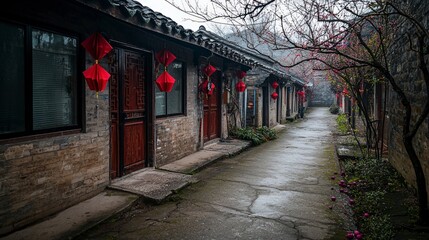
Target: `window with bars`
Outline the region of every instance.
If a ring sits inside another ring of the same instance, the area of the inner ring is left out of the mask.
[[[78,127],[77,80],[77,38],[26,26],[0,22],[0,138],[21,135],[29,135],[44,132],[56,131]]]

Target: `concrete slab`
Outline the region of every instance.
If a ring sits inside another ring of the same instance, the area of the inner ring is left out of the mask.
[[[342,145],[338,145],[336,146],[337,154],[339,159],[345,159],[349,158],[350,159],[354,159],[363,157],[359,147],[354,146]]]
[[[132,193],[137,194],[149,200],[154,201],[158,203],[164,200],[172,194],[177,191],[185,187],[196,180],[191,176],[183,174],[152,169],[143,169],[143,170],[136,172],[116,180],[108,187],[114,189],[120,190]]]
[[[285,129],[286,129],[286,126],[281,124],[279,124],[274,127],[273,128],[276,132],[280,132]]]
[[[203,150],[197,152],[187,156],[181,159],[166,165],[159,167],[160,170],[164,170],[174,172],[186,174],[191,174],[199,170],[213,162],[224,157],[227,157],[238,153],[242,151],[250,146],[250,142],[246,141],[238,140],[225,140],[205,146]]]
[[[138,200],[138,196],[133,194],[110,190],[106,190],[96,196],[71,207],[59,213],[44,221],[26,228],[20,231],[15,232],[1,239],[4,240],[33,239],[42,240],[47,239],[68,239],[81,233],[98,224],[113,215],[129,207]]]
[[[232,140],[226,140],[218,142],[219,143],[209,145],[204,147],[204,150],[221,152],[229,155],[233,155],[247,148],[251,145],[250,141],[246,141],[234,139],[230,139]]]
[[[187,156],[181,159],[166,165],[160,167],[159,169],[174,172],[186,174],[191,174],[212,162],[225,156],[225,153],[216,151],[201,150],[193,154]]]

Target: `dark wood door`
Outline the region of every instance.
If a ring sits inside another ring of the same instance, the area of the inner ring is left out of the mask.
[[[263,100],[262,107],[262,125],[265,126],[269,126],[269,104],[270,100],[269,95],[269,87],[265,86],[263,87],[262,88],[262,102]]]
[[[217,73],[212,75],[212,82],[216,85],[215,89],[212,95],[204,95],[204,112],[203,127],[204,125],[203,132],[204,142],[220,137],[220,114],[221,106],[220,91],[220,87],[219,78]]]
[[[146,70],[148,62],[148,58],[145,53],[134,50],[120,49],[116,48],[110,56],[110,70],[111,74],[110,85],[110,103],[111,125],[111,167],[110,172],[111,178],[119,177],[123,175],[142,168],[146,165],[146,107],[145,109]]]

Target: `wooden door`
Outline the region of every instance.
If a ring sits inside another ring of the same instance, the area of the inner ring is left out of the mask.
[[[204,125],[203,132],[204,142],[220,137],[220,112],[221,108],[220,89],[221,86],[219,77],[217,73],[214,73],[211,78],[212,82],[216,85],[215,89],[212,95],[204,95],[204,110],[203,127]]]
[[[262,102],[263,100],[262,107],[262,125],[265,126],[269,127],[269,105],[270,99],[269,92],[269,88],[268,86],[264,86],[263,88],[262,86]]]
[[[146,111],[145,104],[146,92],[145,94],[146,85],[148,57],[142,52],[134,50],[122,49],[116,48],[110,57],[110,70],[111,74],[110,87],[110,104],[111,126],[111,163],[110,174],[111,178],[119,177],[126,174],[144,167],[146,158]]]
[[[291,111],[291,96],[290,91],[291,93],[291,88],[289,87],[287,87],[286,96],[286,117],[289,117],[291,114],[290,109]]]

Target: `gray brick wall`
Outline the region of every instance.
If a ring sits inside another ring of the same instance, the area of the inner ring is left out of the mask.
[[[419,72],[415,54],[409,50],[409,45],[404,38],[402,42],[397,42],[395,51],[396,57],[396,61],[392,62],[392,67],[395,78],[400,79],[399,85],[404,89],[412,104],[413,112],[419,114],[423,108],[424,103],[428,97],[425,91],[425,85],[420,72]],[[388,108],[389,114],[389,160],[392,164],[404,177],[409,184],[415,186],[415,175],[410,161],[402,142],[402,129],[403,117],[406,112],[399,101],[399,97],[391,89]],[[422,124],[415,138],[413,143],[423,167],[426,179],[426,185],[429,193],[429,118]],[[420,2],[420,6],[415,8],[414,12],[419,20],[423,17],[422,21],[427,30],[429,27],[429,18],[427,13],[429,10],[429,5],[422,1],[413,1]],[[412,121],[415,121],[417,115],[413,114]]]
[[[87,89],[86,96],[86,121],[87,125],[86,133],[64,134],[63,136],[47,137],[14,143],[7,143],[0,145],[0,234],[8,232],[15,228],[19,228],[36,220],[42,218],[92,196],[103,190],[109,181],[109,132],[108,109],[108,89],[101,93],[97,101],[95,94]],[[98,105],[98,111],[96,111],[96,105]]]
[[[187,64],[187,80],[186,84],[187,88],[186,113],[184,115],[162,118],[158,118],[156,121],[156,159],[155,166],[158,167],[170,163],[186,156],[196,151],[199,146],[200,124],[201,112],[200,107],[197,103],[199,102],[197,89],[198,81],[197,69],[194,66]]]

